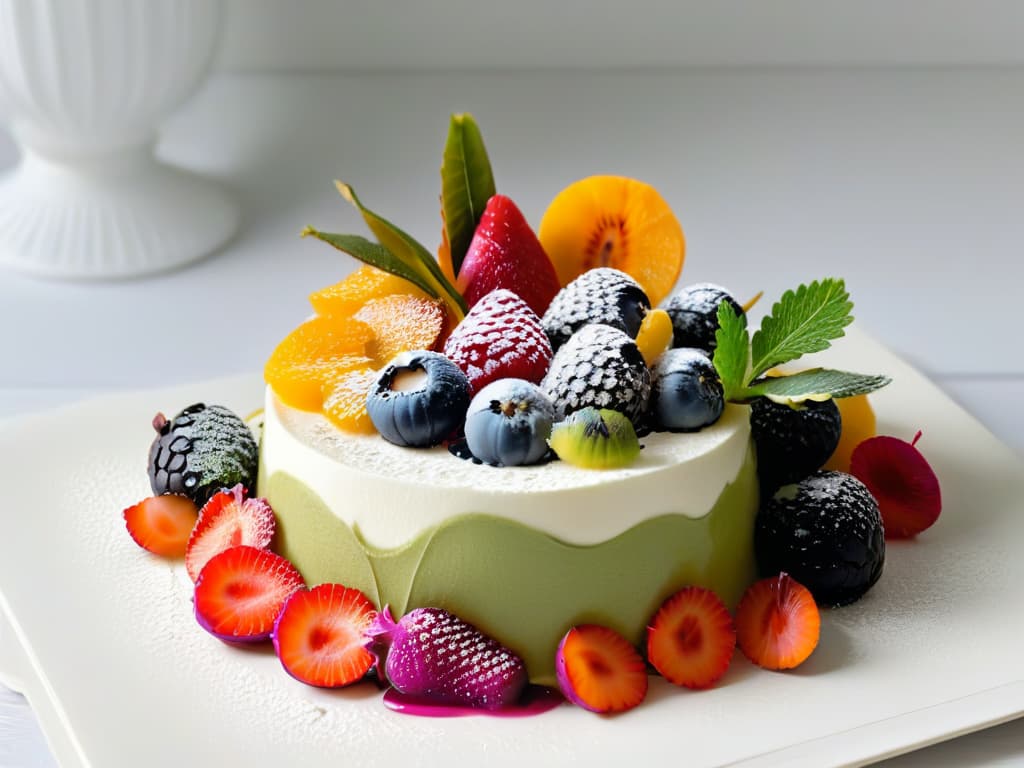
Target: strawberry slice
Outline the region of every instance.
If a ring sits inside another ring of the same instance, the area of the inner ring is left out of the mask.
[[[540,242],[516,204],[507,196],[496,194],[490,198],[481,216],[459,271],[457,286],[471,309],[485,295],[500,287],[510,290],[522,298],[538,316],[542,316],[561,287],[554,267]]]
[[[186,546],[197,519],[198,512],[195,504],[187,497],[169,494],[149,497],[124,510],[123,515],[128,531],[137,544],[152,553],[166,557],[182,557],[186,552]]]
[[[249,642],[262,640],[270,637],[275,622],[288,598],[297,590],[305,586],[302,576],[288,560],[267,550],[241,544],[226,550],[212,557],[202,570],[195,584],[194,599],[195,616],[202,627],[222,640],[236,642]]]
[[[820,632],[820,614],[811,592],[784,572],[778,575],[757,581],[746,590],[737,608],[735,620],[738,645],[741,650],[753,663],[770,670],[790,669],[797,666],[807,659],[818,644]]]
[[[556,653],[556,675],[560,689],[568,700],[588,710],[601,713],[610,713],[626,711],[640,704],[645,697],[648,687],[648,678],[645,665],[639,653],[623,636],[608,628],[593,624],[574,627],[563,638]]]
[[[680,590],[666,600],[655,615],[648,629],[647,642],[647,659],[660,674],[673,684],[695,689],[709,688],[724,674],[732,658],[736,643],[736,636],[731,617],[724,603],[709,589],[692,586]]]
[[[206,563],[215,555],[229,548],[243,544],[263,549],[269,546],[274,534],[276,523],[273,511],[265,499],[257,498],[246,498],[246,491],[240,483],[232,488],[217,493],[200,509],[198,521],[188,540],[185,556],[187,572],[194,583]]]
[[[473,395],[490,382],[503,378],[517,378],[538,384],[549,368],[553,354],[549,339],[541,325],[540,319],[524,300],[508,289],[497,289],[481,299],[451,333],[445,343],[444,354],[457,365],[469,379]]]
[[[364,634],[378,614],[373,605],[361,591],[338,584],[325,583],[308,590],[300,590],[291,595],[277,619],[272,635],[275,651],[286,671],[298,680],[314,686],[332,688],[346,686],[363,678],[374,662],[374,657],[365,647]]]

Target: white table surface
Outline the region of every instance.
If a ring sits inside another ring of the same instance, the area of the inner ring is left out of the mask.
[[[243,231],[216,256],[179,273],[107,284],[46,282],[0,272],[0,419],[119,389],[148,388],[258,369],[276,342],[307,313],[306,294],[347,274],[353,263],[322,244],[297,239],[303,225],[362,233],[361,222],[332,191],[331,179],[342,176],[371,205],[434,248],[437,241],[438,164],[449,111],[473,110],[484,130],[500,190],[516,199],[535,225],[551,197],[570,180],[593,173],[623,173],[656,184],[676,209],[689,239],[683,282],[714,279],[746,297],[763,288],[770,298],[801,281],[834,273],[847,278],[860,325],[924,371],[999,437],[1024,455],[1024,361],[1016,331],[1024,274],[1019,253],[1024,237],[1024,70],[1011,69],[711,70],[672,72],[373,75],[219,75],[166,126],[159,147],[162,156],[214,176],[231,188],[243,206]],[[1024,719],[894,759],[891,766],[1024,765]],[[0,687],[0,765],[30,768],[54,764],[29,710],[20,696]],[[0,170],[16,163],[17,150],[0,125]]]

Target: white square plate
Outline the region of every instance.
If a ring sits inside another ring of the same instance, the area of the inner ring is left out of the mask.
[[[108,397],[5,424],[0,430],[0,480],[5,494],[0,550],[0,678],[27,694],[62,766],[131,766],[238,765],[260,768],[487,762],[489,766],[682,760],[686,765],[856,765],[1024,715],[1024,655],[1018,650],[1024,631],[1024,463],[909,365],[855,330],[819,359],[837,368],[891,374],[895,383],[873,396],[881,432],[911,439],[918,429],[925,431],[919,446],[934,466],[943,485],[944,510],[936,526],[911,542],[889,542],[884,576],[866,597],[850,607],[825,612],[820,646],[804,666],[791,673],[770,673],[753,667],[739,653],[718,688],[702,692],[680,691],[654,678],[647,702],[621,717],[598,717],[567,705],[539,717],[515,719],[481,717],[430,719],[398,715],[386,710],[372,684],[334,692],[305,687],[284,673],[270,650],[230,648],[203,632],[192,618],[190,585],[181,565],[167,563],[140,550],[126,534],[120,511],[149,493],[144,464],[155,411],[172,413],[195,401],[220,402],[246,414],[263,403],[259,376]]]

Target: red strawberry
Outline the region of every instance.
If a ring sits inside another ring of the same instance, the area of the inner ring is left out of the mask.
[[[551,345],[536,313],[517,295],[506,289],[496,289],[481,299],[452,332],[445,343],[444,354],[459,366],[469,379],[473,395],[491,381],[504,378],[517,378],[539,383],[548,369],[553,355]]]
[[[250,642],[268,638],[284,605],[293,592],[305,586],[302,576],[288,560],[267,550],[243,545],[228,549],[211,558],[202,570],[195,584],[194,607],[196,618],[202,627],[223,641]]]
[[[245,498],[245,490],[240,483],[231,489],[221,491],[212,496],[199,512],[199,519],[189,538],[185,555],[187,571],[194,583],[204,566],[213,556],[229,548],[243,544],[263,549],[270,545],[275,529],[276,521],[272,510],[264,498]]]
[[[663,677],[674,684],[696,689],[710,688],[726,671],[733,655],[736,643],[736,636],[731,617],[725,605],[711,590],[692,586],[680,590],[665,601],[654,617],[648,630],[647,641],[648,660]]]
[[[767,669],[780,670],[796,667],[808,658],[818,644],[820,632],[820,614],[814,599],[809,590],[784,573],[757,581],[746,590],[737,608],[735,620],[738,645],[743,653],[754,663]]]
[[[638,705],[645,698],[648,687],[647,669],[639,653],[626,639],[611,629],[598,625],[580,625],[570,630],[562,639],[556,652],[556,675],[560,690],[572,702],[590,711],[608,713],[625,711]]]
[[[195,504],[187,497],[169,494],[149,497],[124,510],[123,514],[128,531],[138,545],[155,554],[167,557],[180,557],[185,555],[187,543],[197,519],[197,510]]]
[[[510,290],[522,298],[538,316],[542,316],[561,286],[552,263],[518,207],[506,196],[498,194],[491,197],[482,214],[459,271],[457,286],[470,308],[495,289],[502,288]]]
[[[373,605],[361,591],[338,584],[325,583],[308,590],[299,590],[291,595],[277,619],[272,635],[275,650],[286,671],[298,680],[315,686],[332,688],[345,686],[362,679],[373,664],[374,657],[364,646],[364,633],[378,615]]]

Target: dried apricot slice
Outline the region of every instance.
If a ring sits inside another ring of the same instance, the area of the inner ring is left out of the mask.
[[[825,469],[849,472],[853,451],[863,441],[876,435],[877,426],[876,417],[866,394],[851,397],[834,399],[841,417],[841,432],[839,442],[833,453],[823,467]]]
[[[377,379],[379,371],[373,368],[360,368],[343,373],[323,385],[323,413],[337,428],[350,433],[373,434],[376,430],[368,414],[366,406],[368,391]]]
[[[596,267],[609,266],[628,273],[641,284],[654,307],[669,294],[681,271],[685,254],[685,239],[681,226],[664,198],[651,186],[638,180],[616,176],[592,176],[569,185],[556,196],[544,214],[537,234],[554,267],[563,286],[585,271]]]
[[[667,350],[671,345],[673,337],[673,326],[671,318],[665,310],[655,309],[648,312],[642,322],[636,340],[637,345],[648,367],[652,367],[659,356]]]
[[[355,313],[369,300],[397,294],[402,294],[425,299],[429,298],[425,292],[407,280],[369,265],[363,265],[341,281],[311,294],[309,300],[315,312],[322,316],[348,317]]]
[[[367,353],[382,365],[401,352],[412,350],[432,350],[437,342],[445,325],[445,312],[441,304],[436,300],[408,295],[396,294],[368,300],[355,314],[353,318],[366,324],[373,330],[375,340],[367,346]]]
[[[349,370],[368,367],[373,361],[366,355],[368,345],[374,340],[374,332],[367,324],[347,318],[314,317],[301,324],[279,343],[264,366],[264,378],[284,403],[298,409],[316,411],[320,409],[322,402],[321,388],[323,383]]]

